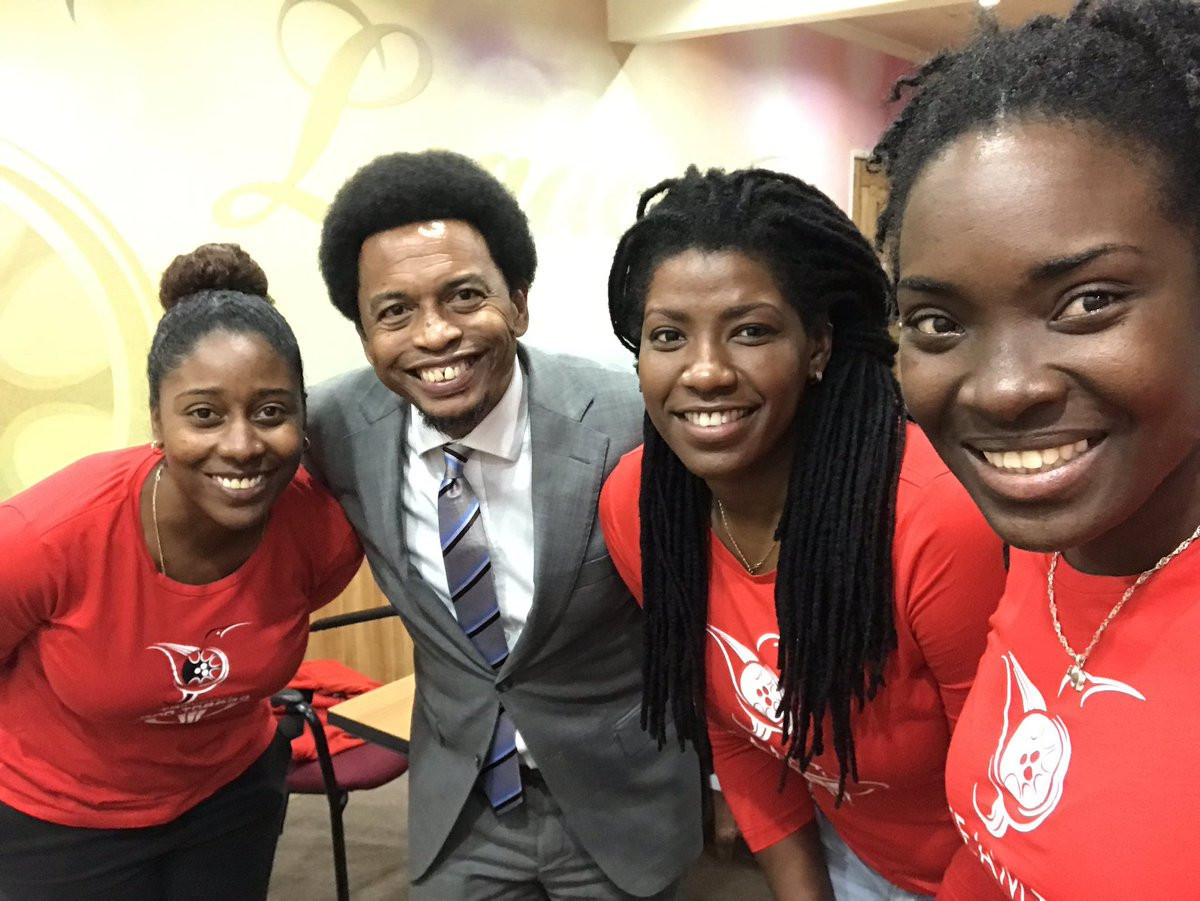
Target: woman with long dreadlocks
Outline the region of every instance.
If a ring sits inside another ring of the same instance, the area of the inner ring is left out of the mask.
[[[901,379],[910,409],[998,533],[1013,545],[1011,574],[947,760],[947,795],[968,845],[945,882],[966,881],[954,897],[982,900],[1002,885],[1004,898],[1200,899],[1195,849],[1200,845],[1200,719],[1195,680],[1200,627],[1200,456],[1200,5],[1176,0],[1116,0],[1081,4],[1067,17],[1042,17],[1014,30],[989,29],[960,51],[939,56],[902,84],[912,89],[910,102],[876,149],[893,189],[879,225],[898,277]]]
[[[918,429],[906,425],[892,366],[887,277],[867,242],[830,199],[797,178],[763,169],[700,174],[694,167],[642,195],[637,221],[620,240],[609,280],[610,315],[617,337],[635,354],[647,412],[644,446],[622,459],[601,493],[602,523],[615,565],[646,609],[644,722],[663,742],[672,720],[681,739],[711,752],[715,774],[744,837],[762,864],[777,899],[829,898],[831,882],[838,899],[907,898],[934,894],[960,841],[947,809],[942,777],[949,738],[984,645],[986,622],[1003,587],[1002,546]]]

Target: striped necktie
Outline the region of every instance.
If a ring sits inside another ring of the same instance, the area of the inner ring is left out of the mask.
[[[462,471],[471,449],[459,444],[446,444],[443,449],[446,470],[439,492],[438,504],[441,545],[450,595],[459,624],[487,663],[495,670],[508,658],[508,649],[495,591],[488,545],[478,501]],[[496,813],[504,813],[522,802],[522,786],[515,740],[515,726],[502,705],[479,777],[481,787]]]

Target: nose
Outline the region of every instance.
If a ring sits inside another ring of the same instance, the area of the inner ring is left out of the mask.
[[[439,304],[422,305],[418,312],[418,318],[413,327],[413,338],[415,346],[428,351],[441,351],[452,345],[462,337],[462,329],[447,317]]]
[[[1030,428],[1039,417],[1053,410],[1061,400],[1065,389],[1065,380],[1061,372],[1057,370],[1046,348],[1032,336],[1016,332],[979,341],[971,354],[970,368],[959,393],[958,401],[992,424]]]
[[[733,389],[737,382],[737,374],[718,342],[709,340],[693,341],[686,351],[687,356],[681,382],[686,387],[698,393],[705,394],[721,393]]]
[[[265,449],[265,444],[257,429],[249,419],[242,417],[233,417],[221,434],[220,453],[227,459],[238,461],[250,460],[262,454]]]

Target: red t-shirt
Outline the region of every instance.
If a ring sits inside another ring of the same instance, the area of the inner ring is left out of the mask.
[[[778,700],[778,628],[774,601],[775,574],[750,576],[710,530],[710,556],[706,702],[716,775],[741,831],[753,852],[769,847],[812,821],[814,801],[850,848],[883,877],[907,891],[933,895],[952,856],[961,843],[948,812],[944,789],[944,762],[950,735],[984,645],[987,620],[1002,590],[1004,574],[1001,544],[917,427],[909,427],[897,499],[897,523],[893,551],[898,648],[885,665],[886,686],[852,721],[860,781],[849,783],[841,808],[834,807],[839,769],[827,728],[826,749],[801,777],[789,778],[779,793],[782,749]],[[613,562],[637,598],[641,599],[638,502],[642,448],[638,448],[620,461],[602,491],[599,511]]]
[[[294,674],[305,650],[309,612],[333,599],[355,573],[363,552],[336,501],[301,468],[274,507],[261,544],[237,571],[210,585],[185,585],[158,574],[143,538],[139,512],[139,492],[159,456],[141,446],[87,457],[0,505],[0,801],[31,816],[65,825],[96,828],[144,827],[170,821],[238,776],[267,748],[275,729],[268,698]]]
[[[1200,899],[1197,859],[1200,840],[1200,785],[1190,775],[1200,769],[1200,709],[1196,702],[1194,678],[1200,622],[1200,546],[1193,546],[1142,585],[1106,630],[1084,666],[1090,678],[1078,692],[1065,679],[1070,660],[1055,635],[1046,595],[1049,555],[1014,551],[1008,586],[996,612],[978,677],[957,729],[947,764],[948,799],[969,847],[977,858],[974,872],[1013,899]],[[1101,577],[1082,574],[1060,559],[1055,576],[1055,595],[1064,636],[1080,652],[1135,577]]]

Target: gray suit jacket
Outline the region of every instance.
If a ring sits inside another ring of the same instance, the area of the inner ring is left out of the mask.
[[[501,700],[523,736],[571,830],[611,880],[625,892],[645,896],[667,887],[700,852],[699,768],[694,753],[681,753],[673,742],[661,751],[640,727],[642,617],[608,557],[595,511],[602,482],[622,455],[640,442],[642,405],[634,379],[583,360],[519,348],[519,358],[526,374],[532,447],[533,509],[535,524],[535,597],[524,630],[501,670],[492,672],[448,610],[409,562],[400,507],[409,404],[380,383],[368,367],[317,385],[308,401],[311,466],[337,496],[362,539],[375,579],[401,616],[414,641],[417,690],[411,745],[410,794],[410,877],[419,879],[433,863],[467,798],[488,745]],[[503,539],[493,539],[494,553],[503,554]]]

